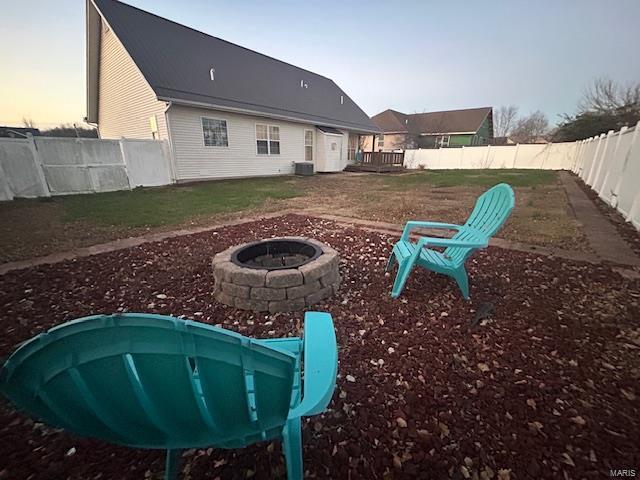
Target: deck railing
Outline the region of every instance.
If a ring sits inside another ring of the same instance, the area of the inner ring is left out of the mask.
[[[362,152],[362,158],[361,162],[363,165],[382,166],[390,165],[391,166],[402,166],[404,161],[404,152]]]

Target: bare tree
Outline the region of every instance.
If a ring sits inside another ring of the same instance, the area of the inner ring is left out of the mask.
[[[37,128],[35,122],[30,118],[23,117],[22,122],[25,128],[33,128],[33,129]]]
[[[562,120],[554,133],[554,141],[572,141],[595,136],[610,130],[618,130],[624,126],[633,126],[640,120],[640,82],[624,86],[608,78],[601,78],[593,81],[585,90],[574,115],[565,114],[561,116]]]
[[[631,108],[637,109],[640,104],[640,83],[626,85],[622,85],[608,78],[597,78],[591,85],[586,88],[578,105],[578,115],[586,113],[609,114],[615,114],[623,112]]]
[[[511,133],[512,138],[519,143],[534,143],[547,134],[549,129],[549,122],[545,114],[538,110],[525,117],[520,118],[516,123]]]
[[[514,105],[510,105],[508,106],[502,106],[497,109],[495,115],[493,116],[495,137],[507,137],[515,126],[518,112],[518,108]]]

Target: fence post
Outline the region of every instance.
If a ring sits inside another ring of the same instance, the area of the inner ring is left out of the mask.
[[[584,140],[584,147],[582,151],[581,156],[580,162],[577,174],[586,184],[586,177],[588,172],[585,171],[585,166],[587,158],[592,158],[588,154],[590,145],[600,137],[592,137]],[[598,147],[596,144],[596,151]],[[593,156],[595,159],[595,152]]]
[[[119,144],[122,160],[122,161],[127,179],[128,184],[130,191],[132,188],[131,181],[128,169],[128,167],[125,148],[124,144],[126,140],[123,136],[119,140]]]
[[[486,146],[487,150],[485,159],[483,167],[481,168],[489,168],[490,166],[490,160],[489,160],[491,149],[491,145],[488,145]]]
[[[589,185],[594,186],[600,173],[602,168],[609,148],[610,138],[614,132],[613,130],[609,130],[606,135],[603,148],[601,150],[600,156],[597,165],[594,164],[594,168],[592,168],[591,172]]]
[[[592,174],[599,157],[600,152],[603,146],[603,139],[606,134],[600,134],[597,138],[597,142],[595,151],[590,165],[589,166],[589,170],[584,172],[585,176],[584,181],[591,187],[591,180]]]
[[[26,133],[29,146],[29,148],[31,151],[38,176],[40,180],[45,197],[50,197],[51,193],[48,185],[44,171],[44,166],[41,158],[39,154],[35,140],[31,133]]]
[[[580,141],[579,142],[579,147],[574,165],[574,170],[573,170],[576,175],[579,175],[579,172],[581,167],[581,163],[587,142],[586,140],[582,140]]]
[[[512,168],[515,169],[516,167],[518,154],[519,152],[520,145],[518,142],[515,147],[514,153],[513,160]]]
[[[458,167],[459,168],[461,169],[464,164],[464,152],[465,146],[463,145],[461,149],[460,158],[460,159]]]

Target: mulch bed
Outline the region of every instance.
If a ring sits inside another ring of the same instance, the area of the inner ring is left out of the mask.
[[[640,256],[640,233],[630,222],[626,221],[622,214],[601,199],[595,190],[591,189],[584,181],[580,180],[577,183],[594,203],[604,216],[608,218],[615,227],[620,235],[629,245],[634,252]]]
[[[623,278],[609,268],[493,248],[478,253],[468,261],[472,300],[465,303],[451,280],[420,269],[413,272],[400,300],[389,298],[393,277],[382,272],[394,238],[322,220],[289,215],[56,264],[12,272],[0,278],[0,303],[3,319],[0,329],[0,356],[7,356],[18,343],[54,325],[88,314],[136,311],[181,315],[253,336],[276,337],[300,333],[303,313],[267,315],[236,310],[214,302],[210,257],[233,244],[275,235],[308,235],[327,243],[340,252],[343,281],[339,295],[316,307],[333,314],[340,350],[339,380],[328,412],[303,421],[304,466],[310,478],[411,478],[438,479],[606,478],[610,469],[640,468],[640,281]],[[163,452],[128,449],[78,437],[48,427],[14,411],[6,402],[0,402],[0,479],[121,479],[162,478]],[[236,450],[203,449],[184,452],[183,479],[278,478],[285,474],[278,442]],[[474,327],[469,326],[476,310],[489,301],[496,307],[492,315]]]

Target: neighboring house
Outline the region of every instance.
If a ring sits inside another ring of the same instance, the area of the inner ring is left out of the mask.
[[[383,131],[383,135],[376,136],[374,150],[389,151],[412,148],[424,148],[455,147],[490,144],[494,136],[493,130],[492,107],[410,114],[406,114],[389,109],[372,117],[372,121]],[[369,136],[362,142],[363,151],[371,151],[373,137]]]
[[[38,128],[24,127],[20,127],[0,126],[0,138],[27,138],[27,134],[30,134],[34,136],[38,136],[42,134]]]
[[[177,181],[293,173],[293,162],[314,162],[317,171],[340,171],[355,157],[360,135],[378,132],[377,128],[355,102],[330,79],[162,18],[114,0],[87,0],[87,122],[97,124],[100,138],[167,139],[172,150],[174,174]]]

